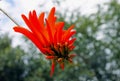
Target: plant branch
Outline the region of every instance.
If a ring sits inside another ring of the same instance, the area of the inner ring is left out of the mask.
[[[4,13],[8,18],[18,26],[20,25],[12,18],[2,9],[0,7],[0,11]]]

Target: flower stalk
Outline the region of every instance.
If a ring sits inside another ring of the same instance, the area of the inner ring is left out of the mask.
[[[21,26],[11,17],[1,8],[0,7],[0,11],[4,14],[13,22],[18,26]]]

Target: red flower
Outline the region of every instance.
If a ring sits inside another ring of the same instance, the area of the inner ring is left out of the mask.
[[[48,59],[52,60],[51,72],[51,76],[53,75],[54,71],[54,70],[56,63],[59,63],[62,70],[63,68],[64,70],[64,60],[69,60],[67,61],[72,62],[72,58],[76,55],[74,54],[70,54],[70,53],[74,48],[75,46],[73,44],[76,39],[77,38],[71,38],[71,36],[73,36],[76,32],[77,31],[73,30],[74,26],[73,25],[68,28],[70,29],[65,30],[63,29],[64,25],[64,22],[56,22],[56,16],[54,16],[55,12],[55,7],[53,7],[50,12],[48,18],[45,19],[46,24],[45,26],[44,19],[44,12],[39,15],[41,16],[37,17],[35,9],[33,12],[29,12],[29,16],[28,18],[24,15],[22,15],[22,17],[25,22],[29,28],[30,30],[27,29],[23,27],[17,26],[14,27],[14,29],[15,31],[23,34],[31,40],[39,49],[46,57],[46,59]]]

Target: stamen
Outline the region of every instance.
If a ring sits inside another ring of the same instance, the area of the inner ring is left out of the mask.
[[[58,61],[60,64],[63,60],[63,58],[58,58],[57,62]]]

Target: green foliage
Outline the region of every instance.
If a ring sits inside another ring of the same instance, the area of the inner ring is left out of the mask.
[[[20,48],[22,47],[18,46],[14,48],[11,45],[11,39],[7,36],[9,35],[4,35],[0,37],[0,81],[53,81],[52,77],[51,79],[49,75],[50,67],[49,62],[48,62],[44,60],[42,55],[39,55],[41,54],[35,51],[37,51],[33,45],[31,43],[27,42],[29,45],[30,43],[30,49],[28,44],[28,49],[31,51],[26,52],[22,49]]]
[[[24,77],[25,67],[22,59],[21,58],[21,57],[24,53],[24,51],[19,48],[19,46],[15,48],[12,48],[11,45],[11,39],[6,35],[1,37],[0,38],[0,81],[17,81],[15,80],[20,81],[24,81]]]

